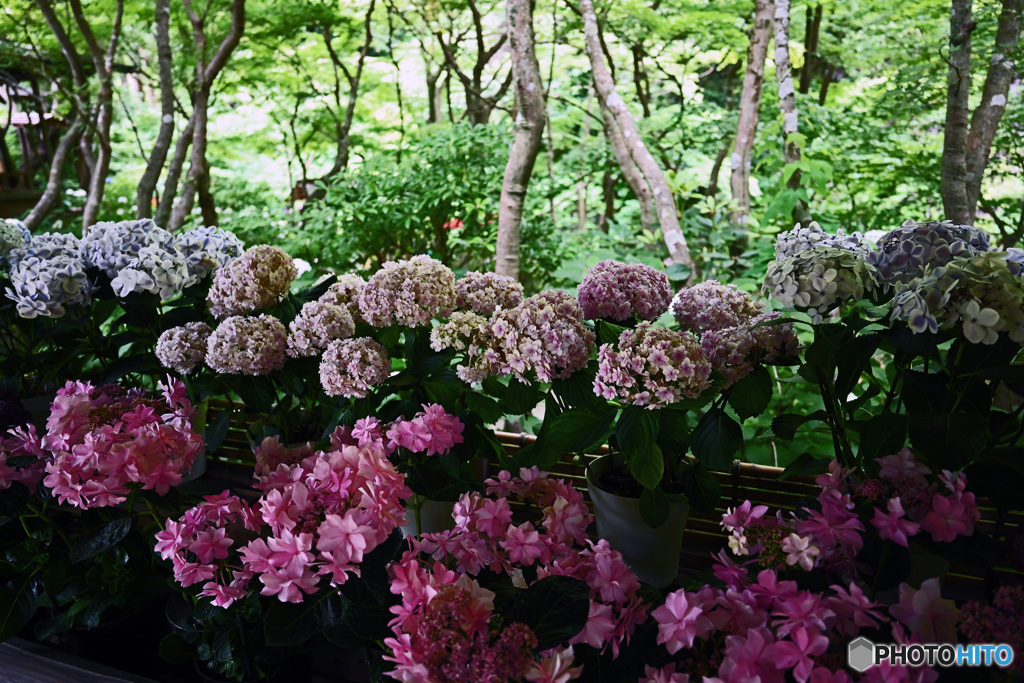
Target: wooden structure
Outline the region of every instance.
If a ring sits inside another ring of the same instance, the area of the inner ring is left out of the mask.
[[[796,509],[798,501],[816,497],[821,489],[808,477],[782,478],[783,469],[735,461],[731,471],[713,473],[721,488],[722,496],[719,506],[711,513],[702,513],[691,509],[687,521],[682,552],[679,560],[680,576],[692,576],[711,568],[713,554],[727,546],[727,536],[721,526],[721,519],[727,508],[734,507],[746,500],[768,506],[771,514],[780,509],[785,514]],[[233,422],[224,443],[208,461],[207,477],[223,482],[241,493],[248,490],[254,499],[258,493],[251,488],[254,458],[245,429]],[[1024,580],[1023,572],[1007,567],[983,567],[978,564],[954,564],[947,571],[943,592],[946,596],[961,600],[984,600],[986,583],[995,580],[999,583],[1013,583]],[[999,510],[984,500],[978,500],[982,518],[975,528],[1000,541],[1024,531],[1024,509]],[[602,453],[583,456],[581,463],[568,456],[551,469],[552,474],[570,481],[590,501],[585,474],[586,464]],[[496,437],[510,456],[534,440],[534,436],[496,431]],[[211,421],[227,404],[212,405],[208,416]]]
[[[0,218],[18,217],[33,207],[44,192],[36,178],[42,178],[52,162],[53,153],[68,122],[55,114],[44,110],[38,76],[24,71],[6,69],[0,71],[0,101],[4,105],[0,115]],[[15,139],[19,154],[17,162],[10,150]],[[21,86],[26,81],[30,87]]]

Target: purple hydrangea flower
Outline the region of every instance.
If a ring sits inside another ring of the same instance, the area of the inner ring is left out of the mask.
[[[434,317],[447,317],[454,309],[456,298],[454,273],[440,261],[420,254],[410,259],[385,263],[381,269],[370,278],[359,299],[360,311],[364,320],[375,327],[385,327],[396,324],[415,327],[429,324]]]
[[[174,327],[164,331],[158,339],[155,352],[158,359],[163,366],[183,374],[189,374],[198,364],[203,362],[206,354],[208,339],[213,330],[209,325],[201,322],[191,322],[182,326]]]
[[[603,344],[598,353],[599,368],[594,383],[594,392],[608,400],[618,399],[639,406],[655,409],[669,405],[687,397],[696,397],[710,386],[709,378],[712,367],[706,357],[697,338],[692,334],[653,326],[648,322],[641,322],[636,328],[623,331],[617,345]]]
[[[708,330],[730,328],[743,324],[764,311],[764,305],[754,299],[751,295],[731,284],[723,284],[715,280],[709,280],[694,286],[683,289],[677,295],[672,304],[673,315],[682,329],[700,334]]]
[[[612,260],[598,262],[584,277],[578,288],[578,297],[585,319],[609,319],[615,321],[629,320],[634,316],[641,320],[655,320],[667,310],[672,300],[672,289],[665,273],[646,265],[635,263],[628,264]]]
[[[320,380],[325,393],[330,396],[342,396],[360,398],[365,397],[371,388],[386,381],[390,375],[391,361],[383,347],[371,338],[363,338],[336,340],[329,343],[323,355],[319,368]]]
[[[281,321],[271,315],[261,314],[254,317],[230,316],[223,320],[208,338],[206,362],[216,372],[230,374],[263,375],[284,367],[287,332]]]
[[[348,309],[342,306],[315,301],[304,304],[299,314],[289,325],[290,331],[288,338],[288,355],[292,357],[313,356],[325,349],[332,340],[348,338],[354,331],[354,323]]]
[[[480,272],[472,271],[456,282],[456,308],[463,310],[470,310],[486,317],[499,308],[510,309],[520,304],[523,299],[523,286],[513,278],[488,272]]]
[[[287,296],[291,284],[298,275],[298,270],[291,256],[279,248],[268,245],[257,245],[246,250],[242,256],[216,271],[208,297],[208,303],[212,314],[219,319],[269,307],[279,302]]]

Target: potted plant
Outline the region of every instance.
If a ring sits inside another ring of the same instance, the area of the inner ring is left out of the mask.
[[[485,493],[464,493],[453,509],[454,529],[424,534],[410,541],[412,547],[390,566],[391,592],[401,596],[401,604],[393,607],[392,636],[384,641],[391,652],[383,659],[396,663],[387,675],[399,680],[460,680],[474,672],[494,680],[567,681],[610,668],[628,644],[636,626],[646,618],[637,578],[605,541],[590,542],[585,535],[591,520],[581,494],[569,484],[535,468],[522,470],[518,477],[505,470],[485,482]]]
[[[183,609],[168,610],[175,630],[161,645],[161,654],[170,660],[197,659],[202,669],[235,680],[271,677],[289,661],[324,640],[339,647],[366,646],[385,636],[390,601],[383,567],[396,555],[402,536],[396,529],[405,522],[402,501],[411,495],[403,475],[393,468],[381,443],[339,444],[324,452],[311,452],[299,462],[280,462],[257,482],[263,494],[251,505],[229,491],[209,496],[177,519],[168,519],[157,536],[155,550],[171,567],[184,599]]]
[[[72,643],[92,636],[96,629],[133,615],[167,590],[151,554],[145,527],[160,516],[159,509],[175,505],[167,499],[204,447],[203,437],[192,426],[194,410],[181,383],[170,381],[156,394],[115,384],[96,387],[87,382],[70,382],[57,392],[44,435],[37,436],[34,426],[13,430],[4,442],[0,498],[5,524],[0,525],[3,619],[0,623],[0,639],[11,637],[31,623],[36,637],[42,640],[62,633],[61,639]],[[125,654],[103,647],[89,656],[111,663]],[[125,627],[135,638],[153,632],[137,625]],[[155,650],[156,637],[149,648],[138,643],[133,652]]]
[[[780,234],[776,247],[777,260],[768,267],[765,286],[777,300],[788,306],[791,319],[811,328],[814,338],[801,360],[798,376],[811,384],[822,396],[823,410],[777,417],[772,428],[779,437],[790,438],[803,424],[822,421],[833,435],[835,456],[846,467],[862,466],[883,454],[897,451],[909,442],[932,470],[964,470],[976,483],[979,493],[1007,505],[1018,495],[1010,482],[1020,473],[1021,345],[1024,340],[1024,290],[1019,251],[993,252],[984,231],[947,222],[908,222],[872,243],[859,235],[827,235],[815,225]],[[798,467],[822,467],[822,463],[804,459]]]

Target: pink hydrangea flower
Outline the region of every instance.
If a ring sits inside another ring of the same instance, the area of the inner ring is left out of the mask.
[[[629,264],[611,260],[600,262],[587,272],[578,287],[578,298],[585,318],[593,320],[608,319],[615,321],[625,321],[635,317],[640,320],[652,321],[657,319],[667,310],[672,299],[672,290],[665,273],[649,266],[636,263]]]
[[[227,374],[262,375],[283,368],[285,361],[287,335],[285,326],[275,317],[265,314],[253,317],[231,316],[223,320],[208,338],[206,360],[210,368],[217,372]]]
[[[922,582],[920,589],[916,590],[904,583],[900,585],[900,598],[898,604],[892,606],[889,610],[892,616],[904,624],[924,642],[934,643],[939,642],[956,642],[956,626],[959,616],[959,611],[953,602],[942,598],[939,578],[931,578]]]
[[[384,327],[396,324],[411,327],[419,327],[429,324],[434,317],[446,317],[454,309],[456,301],[455,277],[452,271],[439,261],[424,255],[419,255],[407,260],[387,262],[368,281],[359,298],[360,313],[365,321],[376,327]]]
[[[208,303],[212,314],[218,319],[234,316],[269,307],[281,301],[288,293],[291,284],[298,275],[298,269],[291,256],[279,248],[267,245],[258,245],[248,249],[239,257],[216,271],[208,297]]]
[[[208,338],[212,332],[210,326],[201,322],[191,322],[182,326],[171,328],[163,332],[158,339],[155,350],[157,358],[164,367],[174,370],[182,374],[188,374],[205,359]]]
[[[693,336],[642,322],[634,329],[626,329],[619,337],[617,348],[610,344],[603,344],[598,352],[599,367],[593,386],[596,394],[608,400],[619,399],[633,404],[650,408],[658,408],[699,395],[710,386],[709,377],[712,369],[697,340]]]
[[[322,357],[319,368],[320,379],[325,393],[330,396],[342,396],[360,398],[365,397],[372,387],[379,385],[388,379],[391,369],[391,361],[383,347],[373,339],[365,338],[336,340],[329,343]]]
[[[456,308],[471,311],[483,316],[488,316],[498,309],[510,309],[519,305],[523,299],[523,285],[511,277],[488,272],[471,271],[456,281]]]
[[[347,308],[318,301],[305,303],[297,316],[289,325],[290,332],[287,341],[287,352],[290,357],[306,357],[316,355],[323,351],[332,340],[348,338],[354,333],[354,322]]]

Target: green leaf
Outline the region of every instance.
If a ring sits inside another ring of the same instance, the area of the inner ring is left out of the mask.
[[[685,493],[694,509],[706,513],[712,513],[719,504],[721,497],[721,490],[720,485],[710,470],[699,463],[693,464],[688,470],[685,481]]]
[[[770,374],[765,367],[759,366],[754,371],[737,381],[730,390],[728,398],[729,405],[734,409],[741,420],[759,415],[765,411],[770,403],[773,391],[773,386]]]
[[[603,320],[598,322],[598,331],[599,343],[604,344],[617,344],[620,336],[626,328]]]
[[[208,454],[213,454],[222,444],[230,427],[233,411],[229,408],[219,413],[215,419],[206,427],[204,438]]]
[[[502,404],[506,415],[522,415],[530,413],[542,400],[541,392],[531,383],[524,383],[513,377],[509,382]]]
[[[595,367],[589,366],[586,368],[575,372],[567,378],[553,380],[551,384],[551,392],[557,395],[569,408],[597,408],[607,403],[603,398],[595,394],[593,384],[596,373]]]
[[[639,511],[644,522],[653,529],[660,527],[668,518],[670,509],[668,497],[660,487],[646,488],[641,492],[639,502]]]
[[[674,410],[660,410],[654,412],[658,413],[660,418],[660,426],[658,432],[657,443],[663,453],[668,453],[671,460],[676,461],[689,449],[690,429],[685,412]]]
[[[906,415],[883,413],[871,418],[864,422],[861,428],[858,452],[858,459],[863,463],[871,463],[877,458],[896,453],[906,445],[908,428],[908,419]]]
[[[590,602],[588,587],[582,580],[564,576],[552,575],[539,580],[530,585],[509,615],[509,621],[523,623],[531,629],[537,638],[539,650],[551,648],[570,639],[582,631],[589,616]]]
[[[661,449],[653,442],[646,450],[627,455],[627,462],[631,475],[646,489],[658,488],[664,475],[664,460]]]
[[[37,597],[34,590],[34,575],[24,575],[16,577],[0,587],[0,643],[17,635],[25,626],[35,613],[37,606]]]
[[[273,601],[267,609],[264,618],[264,629],[268,645],[283,646],[300,646],[325,629],[340,621],[341,615],[337,614],[332,600],[321,600],[294,604]]]
[[[742,427],[719,408],[712,408],[702,418],[691,435],[691,448],[698,461],[710,469],[725,472],[731,471],[733,455],[744,450]]]
[[[242,376],[236,380],[235,389],[248,411],[256,413],[270,413],[277,399],[277,395],[272,382],[267,376],[254,377]]]
[[[93,557],[116,545],[127,536],[133,526],[133,518],[129,516],[113,520],[89,532],[73,546],[70,555],[72,563],[78,563]]]
[[[810,421],[825,421],[828,415],[822,409],[808,414],[802,414],[786,413],[776,416],[772,421],[771,426],[773,434],[784,440],[792,440],[795,436],[796,432],[800,426]]]
[[[162,638],[159,645],[159,654],[162,659],[174,664],[186,662],[196,657],[196,649],[191,645],[181,636],[175,633],[171,633]]]
[[[910,415],[908,425],[910,443],[924,456],[924,460],[933,470],[944,469],[956,470],[961,469],[972,463],[983,452],[989,437],[988,420],[983,416],[966,413],[932,415]]]
[[[611,432],[618,409],[613,406],[607,406],[597,411],[589,411],[578,409],[572,409],[544,421],[538,437],[538,443],[542,443],[545,449],[559,453],[581,453],[592,447],[603,443]]]
[[[815,476],[827,472],[830,458],[817,458],[808,453],[803,453],[790,463],[779,478],[781,480],[785,480],[793,477],[804,476]]]
[[[489,424],[497,423],[504,415],[504,410],[501,405],[494,399],[489,396],[476,392],[471,392],[466,395],[466,406],[468,411],[480,416],[484,423]]]

